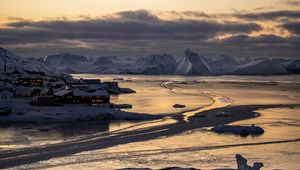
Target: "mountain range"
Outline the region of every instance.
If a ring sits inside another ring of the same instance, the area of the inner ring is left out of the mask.
[[[183,56],[178,60],[170,54],[154,54],[137,58],[137,59],[113,56],[102,56],[92,59],[83,56],[66,53],[51,55],[41,59],[19,57],[8,50],[6,59],[8,72],[17,71],[22,72],[23,74],[32,72],[43,73],[49,75],[60,75],[63,73],[67,73],[71,74],[78,73],[105,74],[134,74],[157,75],[199,75],[203,76],[226,75],[275,75],[295,73],[299,73],[300,69],[300,60],[274,59],[265,58],[239,59],[223,54],[216,57],[205,57],[189,49],[187,49],[183,52]],[[0,64],[0,69],[4,71],[4,53],[5,49],[0,48],[1,59]]]

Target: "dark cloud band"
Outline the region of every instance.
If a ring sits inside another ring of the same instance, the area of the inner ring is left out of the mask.
[[[296,40],[299,36],[299,22],[293,21],[277,24],[282,28],[288,30],[292,35],[287,38],[272,34],[253,37],[250,36],[251,33],[262,30],[262,26],[258,24],[263,20],[273,20],[285,18],[296,20],[300,15],[300,11],[277,11],[261,13],[234,13],[225,17],[237,18],[234,22],[218,19],[223,15],[211,15],[201,12],[188,11],[180,12],[172,12],[174,15],[183,16],[191,15],[200,17],[197,19],[188,19],[184,18],[169,20],[162,19],[148,11],[144,10],[138,11],[131,11],[119,12],[112,15],[101,18],[94,19],[89,17],[85,17],[80,20],[72,20],[64,19],[37,21],[30,21],[23,19],[16,19],[6,25],[6,27],[0,29],[0,46],[7,46],[14,47],[18,51],[34,55],[48,54],[55,50],[71,52],[83,52],[87,54],[96,55],[104,52],[109,55],[111,53],[117,55],[138,55],[168,51],[176,54],[186,48],[192,48],[205,51],[209,53],[226,53],[239,55],[242,53],[252,55],[277,56],[275,55],[299,56],[299,41]],[[217,39],[221,35],[225,35],[229,38],[221,39]]]

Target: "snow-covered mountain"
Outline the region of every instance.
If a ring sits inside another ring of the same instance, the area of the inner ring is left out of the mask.
[[[85,73],[108,74],[135,74],[158,75],[169,75],[173,74],[182,75],[202,75],[206,76],[215,75],[265,75],[285,74],[289,73],[288,69],[294,72],[299,70],[295,63],[289,60],[258,58],[254,59],[248,58],[238,60],[228,55],[221,55],[216,57],[206,58],[203,57],[189,49],[184,51],[184,56],[177,61],[171,54],[155,54],[135,59],[112,56],[102,56],[93,60],[89,60],[83,56],[68,54],[61,54],[48,56],[45,60],[45,62],[56,67],[60,71],[71,73]]]
[[[62,53],[60,54],[54,55],[50,55],[45,58],[45,61],[46,63],[61,64],[65,62],[69,62],[67,63],[74,62],[86,62],[89,60],[86,57],[77,55],[73,55],[68,53]]]
[[[239,65],[238,61],[234,58],[230,56],[222,54],[222,55],[219,56],[208,60],[208,63],[213,69],[217,74],[223,74],[233,69]]]
[[[204,57],[200,56],[196,53],[190,50],[190,49],[186,49],[184,54],[185,54],[183,58],[179,61],[176,71],[176,74],[185,75],[215,75],[215,73],[211,67],[208,64]]]
[[[284,68],[289,72],[287,73],[294,74],[300,74],[300,60],[294,60],[290,61],[286,61],[283,63],[282,64]]]
[[[276,62],[269,59],[265,59],[261,58],[263,59],[255,59],[252,61],[246,64],[240,65],[231,70],[224,74],[243,75],[270,75],[287,74],[287,72],[284,67]]]
[[[62,54],[47,56],[45,62],[56,67],[59,70],[70,73],[93,73],[104,74],[108,73],[119,74],[173,74],[176,69],[176,60],[171,55],[167,54],[159,55],[160,54],[155,55],[151,55],[146,57],[142,57],[135,60],[128,58],[119,57],[111,56],[105,56],[97,57],[94,61],[90,60],[83,56],[79,56],[66,53],[68,54]]]
[[[45,63],[46,63],[55,67],[59,70],[63,72],[72,73],[79,73],[87,71],[87,70],[92,63],[92,62],[87,59],[87,58],[83,56],[75,55],[67,53],[60,53],[62,54],[50,55],[45,58]]]
[[[96,58],[93,63],[95,65],[108,65],[113,64],[113,59],[116,59],[116,57],[112,56],[103,56]]]
[[[10,51],[6,50],[6,64],[7,72],[13,72],[15,71],[20,73],[23,75],[34,74],[41,75],[56,76],[60,76],[63,74],[53,66],[46,63],[38,59],[28,58],[21,57],[16,55]],[[0,68],[1,72],[5,71],[4,70],[5,54],[5,49],[0,47],[0,57],[1,55]]]
[[[11,52],[7,50],[7,71],[11,72],[15,70],[24,74],[42,74],[58,76],[64,73],[83,73],[106,74],[134,74],[157,75],[170,75],[174,74],[181,75],[203,75],[207,76],[214,75],[271,75],[293,73],[300,73],[299,60],[276,59],[258,58],[254,59],[248,58],[238,60],[232,57],[226,55],[222,55],[215,57],[205,58],[189,49],[184,51],[184,56],[177,61],[171,54],[155,54],[135,59],[115,56],[101,56],[94,59],[89,59],[84,56],[76,55],[65,53],[47,56],[44,60],[39,59],[25,58],[17,56]],[[4,60],[0,60],[0,69],[4,71]],[[4,54],[4,49],[0,48],[1,57],[3,58]]]
[[[144,69],[143,73],[146,74],[174,74],[177,67],[177,63],[173,56],[169,54],[165,54],[161,55],[159,54],[155,54],[145,57],[139,58],[136,62],[136,64],[140,66],[143,70]]]

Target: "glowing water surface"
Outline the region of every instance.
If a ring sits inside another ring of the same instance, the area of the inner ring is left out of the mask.
[[[28,167],[43,167],[52,166],[67,169],[93,169],[97,168],[108,169],[113,169],[129,167],[144,167],[159,168],[171,166],[191,167],[211,169],[212,168],[235,168],[234,154],[239,153],[248,158],[250,163],[254,161],[260,161],[264,162],[266,169],[297,169],[300,165],[300,147],[299,142],[281,143],[277,143],[266,145],[262,143],[273,141],[292,140],[300,138],[300,107],[285,108],[268,109],[256,111],[262,115],[253,119],[234,122],[233,124],[241,124],[246,125],[255,124],[264,128],[266,132],[263,135],[255,137],[249,136],[245,138],[238,136],[228,134],[220,135],[210,132],[208,128],[198,129],[173,136],[164,137],[147,141],[130,143],[100,150],[87,151],[61,158],[55,158],[34,164],[28,165]],[[265,104],[300,104],[299,86],[300,82],[299,76],[275,76],[271,77],[251,76],[192,77],[170,76],[145,76],[101,75],[74,75],[74,77],[93,78],[100,78],[103,80],[112,80],[119,81],[121,86],[128,87],[135,89],[138,93],[134,94],[122,95],[111,99],[116,103],[129,103],[134,105],[133,111],[155,114],[160,113],[166,114],[183,111],[172,108],[171,106],[176,103],[188,105],[186,110],[211,104],[213,101],[203,94],[207,92],[211,92],[229,99],[232,105]],[[119,130],[125,128],[129,130],[148,127],[148,123],[138,126],[139,122],[120,122],[115,124],[109,123],[106,130],[101,130],[99,124],[92,125],[85,131],[86,135],[113,130]],[[67,135],[63,134],[56,138],[56,130],[60,128],[56,127],[46,132],[38,132],[31,137],[37,139],[39,135],[44,133],[42,140],[49,143],[56,140],[65,140]],[[6,130],[10,128],[3,128],[0,132],[1,135],[5,134],[13,139],[22,143],[22,133],[18,130]],[[161,82],[180,81],[190,82],[190,84],[184,84],[178,83],[174,89],[176,93],[172,93],[167,89],[161,87]],[[84,134],[76,134],[82,130],[70,128],[70,133],[72,138],[83,135]],[[194,83],[196,81],[209,83]],[[158,121],[156,125],[161,125]],[[172,123],[171,119],[168,123]],[[52,131],[55,135],[51,135]],[[258,143],[253,145],[248,144]]]

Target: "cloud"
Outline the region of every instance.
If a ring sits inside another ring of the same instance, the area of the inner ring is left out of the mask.
[[[292,6],[300,6],[300,1],[298,0],[285,0],[284,3],[285,3]]]
[[[272,34],[264,34],[253,37],[243,34],[235,35],[227,38],[214,41],[209,44],[211,49],[219,50],[232,55],[242,57],[270,57],[272,58],[277,57],[286,58],[291,57],[298,58],[300,55],[299,47],[300,49],[300,37],[296,36],[288,37],[282,37]]]
[[[265,12],[247,13],[239,13],[233,14],[233,16],[241,19],[250,20],[273,20],[283,18],[295,19],[299,19],[300,17],[300,11],[296,10],[297,11],[287,10],[283,10],[279,11],[275,11]]]
[[[192,20],[188,19],[166,20],[161,19],[147,11],[140,10],[138,11],[130,11],[115,13],[117,17],[94,19],[85,19],[73,21],[71,20],[62,20],[32,21],[22,21],[12,22],[5,25],[9,28],[0,29],[0,43],[19,43],[46,42],[63,39],[69,40],[78,39],[92,39],[115,40],[125,40],[148,39],[179,40],[206,40],[222,34],[249,33],[260,30],[261,28],[258,24],[252,23],[228,22],[220,22],[213,20]]]
[[[236,56],[267,56],[271,57],[276,56],[285,56],[294,57],[299,56],[299,24],[290,20],[278,20],[274,27],[284,28],[293,34],[289,37],[285,38],[274,34],[258,34],[262,30],[261,21],[268,20],[275,20],[279,18],[295,18],[300,15],[298,11],[282,11],[246,13],[218,14],[207,14],[202,12],[192,11],[185,11],[181,12],[173,11],[165,12],[178,16],[171,19],[163,19],[161,16],[145,10],[139,10],[137,11],[125,11],[116,13],[98,18],[93,18],[89,16],[80,16],[77,20],[63,19],[47,19],[40,21],[35,21],[17,18],[6,24],[6,27],[0,28],[0,46],[8,47],[20,54],[24,54],[27,56],[43,56],[54,53],[63,52],[69,52],[92,56],[105,55],[137,56],[155,53],[163,53],[168,52],[180,56],[185,48],[192,48],[198,51],[204,55],[217,55],[221,53],[225,53]],[[221,39],[217,38],[224,36],[229,38]],[[235,20],[230,20],[233,16]]]
[[[295,34],[299,34],[300,36],[300,22],[289,22],[282,25],[282,27],[283,27],[289,31],[290,32]]]
[[[139,10],[135,11],[125,11],[116,13],[115,15],[119,16],[120,18],[124,20],[125,19],[129,20],[144,21],[159,21],[159,18],[148,11],[146,10]]]
[[[157,13],[168,16],[175,18],[205,18],[207,19],[212,17],[212,15],[210,15],[204,12],[200,11],[179,11],[181,12],[177,11],[162,11]]]
[[[259,45],[265,44],[270,45],[279,44],[281,45],[286,42],[286,38],[277,36],[272,34],[264,34],[254,37],[248,36],[250,35],[240,34],[242,35],[237,35],[229,37],[221,41],[229,43],[228,42],[232,43],[241,44],[249,43]]]

